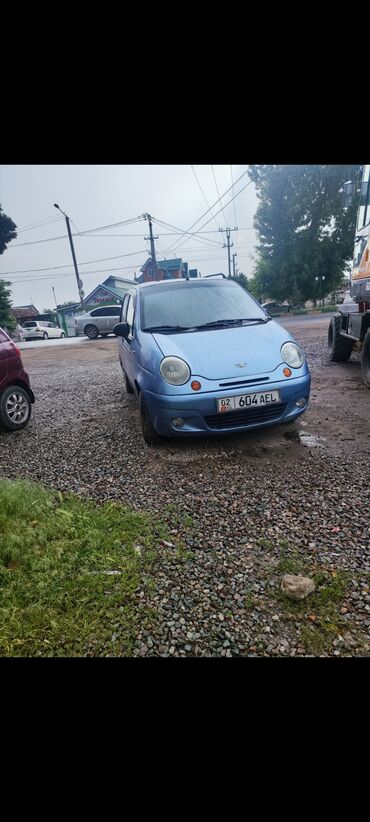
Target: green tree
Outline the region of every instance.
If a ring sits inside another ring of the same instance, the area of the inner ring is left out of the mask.
[[[11,283],[0,279],[0,326],[7,329],[11,330],[15,329],[16,325],[16,320],[11,310],[11,304],[9,285],[10,287]]]
[[[16,229],[17,227],[14,223],[11,218],[6,215],[0,204],[0,255],[6,250],[7,246],[11,241],[17,237]]]
[[[352,255],[354,238],[357,202],[349,209],[343,209],[340,190],[346,180],[357,180],[361,167],[356,165],[261,165],[249,167],[249,177],[255,184],[259,203],[254,222],[259,237],[258,254],[255,276],[257,290],[266,298],[270,297],[280,300],[289,299],[296,304],[331,293],[338,287]]]

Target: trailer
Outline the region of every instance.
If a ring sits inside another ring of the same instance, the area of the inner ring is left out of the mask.
[[[364,165],[362,169],[359,205],[357,215],[357,220],[353,262],[351,271],[349,296],[342,305],[337,305],[338,313],[332,316],[328,331],[328,349],[331,362],[343,362],[349,359],[353,350],[361,351],[361,367],[364,384],[370,389],[370,165]],[[355,182],[349,181],[343,187],[343,203],[345,208],[351,206],[356,193]]]

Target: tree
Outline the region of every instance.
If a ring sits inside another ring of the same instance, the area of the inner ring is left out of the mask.
[[[11,241],[17,237],[16,229],[17,227],[14,223],[11,218],[6,215],[0,204],[0,255],[6,250],[7,246]]]
[[[16,325],[16,320],[11,310],[11,306],[10,291],[8,287],[12,284],[11,283],[0,279],[0,326],[7,329],[11,330],[15,329]]]
[[[255,273],[256,287],[266,300],[267,296],[280,300],[289,299],[294,303],[302,303],[309,299],[316,299],[334,291],[338,286],[352,256],[357,204],[347,209],[343,208],[339,191],[346,179],[357,180],[361,167],[357,165],[261,165],[249,167],[249,177],[255,183],[259,204],[255,218],[255,227],[259,235],[258,258]]]

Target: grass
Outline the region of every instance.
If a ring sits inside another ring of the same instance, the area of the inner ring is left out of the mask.
[[[131,656],[136,635],[142,622],[154,621],[154,613],[141,604],[140,591],[144,590],[149,598],[153,583],[150,574],[150,566],[157,553],[158,540],[168,536],[168,529],[155,517],[131,511],[115,502],[102,504],[47,490],[33,483],[19,481],[13,482],[1,480],[0,485],[0,656],[74,656],[113,653],[125,656]],[[113,643],[111,635],[118,632],[117,640]]]
[[[338,607],[345,596],[347,584],[347,574],[341,571],[336,572],[321,572],[311,575],[316,585],[316,591],[306,599],[298,601],[289,599],[280,591],[278,595],[281,607],[297,621],[302,622],[301,631],[301,642],[307,653],[316,655],[333,650],[333,640],[344,630],[348,630],[349,624],[341,617]],[[280,564],[280,570],[283,570],[281,566],[285,563],[284,573],[310,573],[293,560],[283,559]]]

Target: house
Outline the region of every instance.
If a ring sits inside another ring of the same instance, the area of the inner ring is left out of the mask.
[[[88,311],[99,304],[108,304],[121,303],[127,291],[135,285],[134,279],[115,277],[110,275],[89,294],[83,300],[84,309]],[[59,324],[64,330],[67,336],[75,336],[75,329],[74,318],[81,310],[81,304],[78,302],[75,304],[63,307],[58,307],[58,318]]]
[[[39,312],[33,304],[29,305],[21,306],[13,306],[11,310],[17,321],[21,325],[26,321],[31,320],[35,317],[39,317]]]
[[[158,279],[156,276],[152,258],[148,258],[140,270],[143,273],[137,278],[137,282],[141,283],[167,279],[180,279],[188,276],[188,263],[183,262],[181,258],[165,260],[157,260]]]

